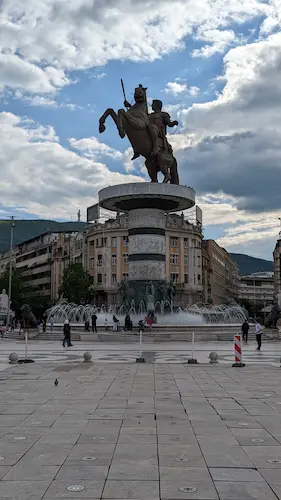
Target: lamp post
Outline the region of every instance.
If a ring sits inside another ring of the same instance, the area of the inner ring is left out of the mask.
[[[11,221],[10,242],[10,252],[9,271],[9,275],[8,296],[8,302],[7,323],[7,328],[9,328],[10,318],[11,297],[12,281],[13,260],[12,258],[13,256],[13,239],[15,223],[14,222],[14,216],[11,216]]]

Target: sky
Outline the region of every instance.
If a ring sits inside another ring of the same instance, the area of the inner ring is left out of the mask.
[[[281,208],[281,0],[171,0],[0,0],[0,218],[48,218],[58,220],[76,220],[78,210],[86,218],[86,207],[98,202],[98,190],[114,184],[149,181],[142,159],[131,162],[132,151],[127,138],[121,140],[113,122],[108,118],[105,133],[99,135],[98,120],[108,106],[116,110],[124,106],[120,81],[123,77],[128,102],[133,102],[134,88],[141,84],[147,88],[148,101],[161,98],[164,108],[179,125],[170,131],[169,139],[178,161],[181,184],[194,187],[197,194],[197,203],[203,210],[204,237],[214,239],[229,251],[247,254],[272,260],[272,253],[278,234]]]

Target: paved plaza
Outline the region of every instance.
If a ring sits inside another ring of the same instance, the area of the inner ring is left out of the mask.
[[[223,361],[216,365],[202,364],[195,366],[180,363],[180,357],[170,363],[164,361],[141,364],[96,359],[96,352],[123,355],[119,348],[131,353],[131,361],[137,352],[136,346],[102,345],[91,344],[94,363],[83,363],[81,354],[90,347],[80,343],[68,350],[52,343],[31,342],[29,347],[30,357],[37,357],[36,363],[27,365],[7,365],[3,358],[9,349],[23,354],[23,343],[5,340],[1,344],[0,403],[0,499],[19,500],[91,499],[178,500],[194,499],[209,500],[266,500],[281,499],[281,369],[278,363],[264,361],[275,352],[280,358],[279,344],[267,344],[257,363],[252,360],[242,369],[232,368],[225,358],[229,355],[231,360],[231,345],[210,344],[198,350],[199,356],[206,361],[208,353],[216,347]],[[183,345],[150,346],[148,353],[166,352],[167,359],[175,351],[179,355]],[[252,345],[248,347],[246,357],[257,356]],[[190,352],[190,344],[184,347]]]

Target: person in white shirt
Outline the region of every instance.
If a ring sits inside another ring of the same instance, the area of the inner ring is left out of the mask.
[[[258,346],[256,350],[260,351],[262,343],[262,327],[260,323],[256,320],[255,323],[255,330],[256,338]]]

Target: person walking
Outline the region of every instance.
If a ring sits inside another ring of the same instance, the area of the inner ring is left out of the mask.
[[[96,326],[97,320],[97,315],[94,313],[91,318],[92,324],[92,330],[93,332],[97,332],[97,324]]]
[[[262,327],[260,323],[256,320],[255,325],[255,330],[256,338],[258,346],[256,350],[260,351],[262,343]]]
[[[244,342],[247,343],[248,343],[248,336],[249,328],[249,324],[246,319],[245,320],[242,325],[242,337]]]
[[[71,339],[71,329],[68,318],[67,320],[66,318],[63,328],[64,338],[63,343],[63,347],[65,347],[66,342],[68,346],[72,346]]]

